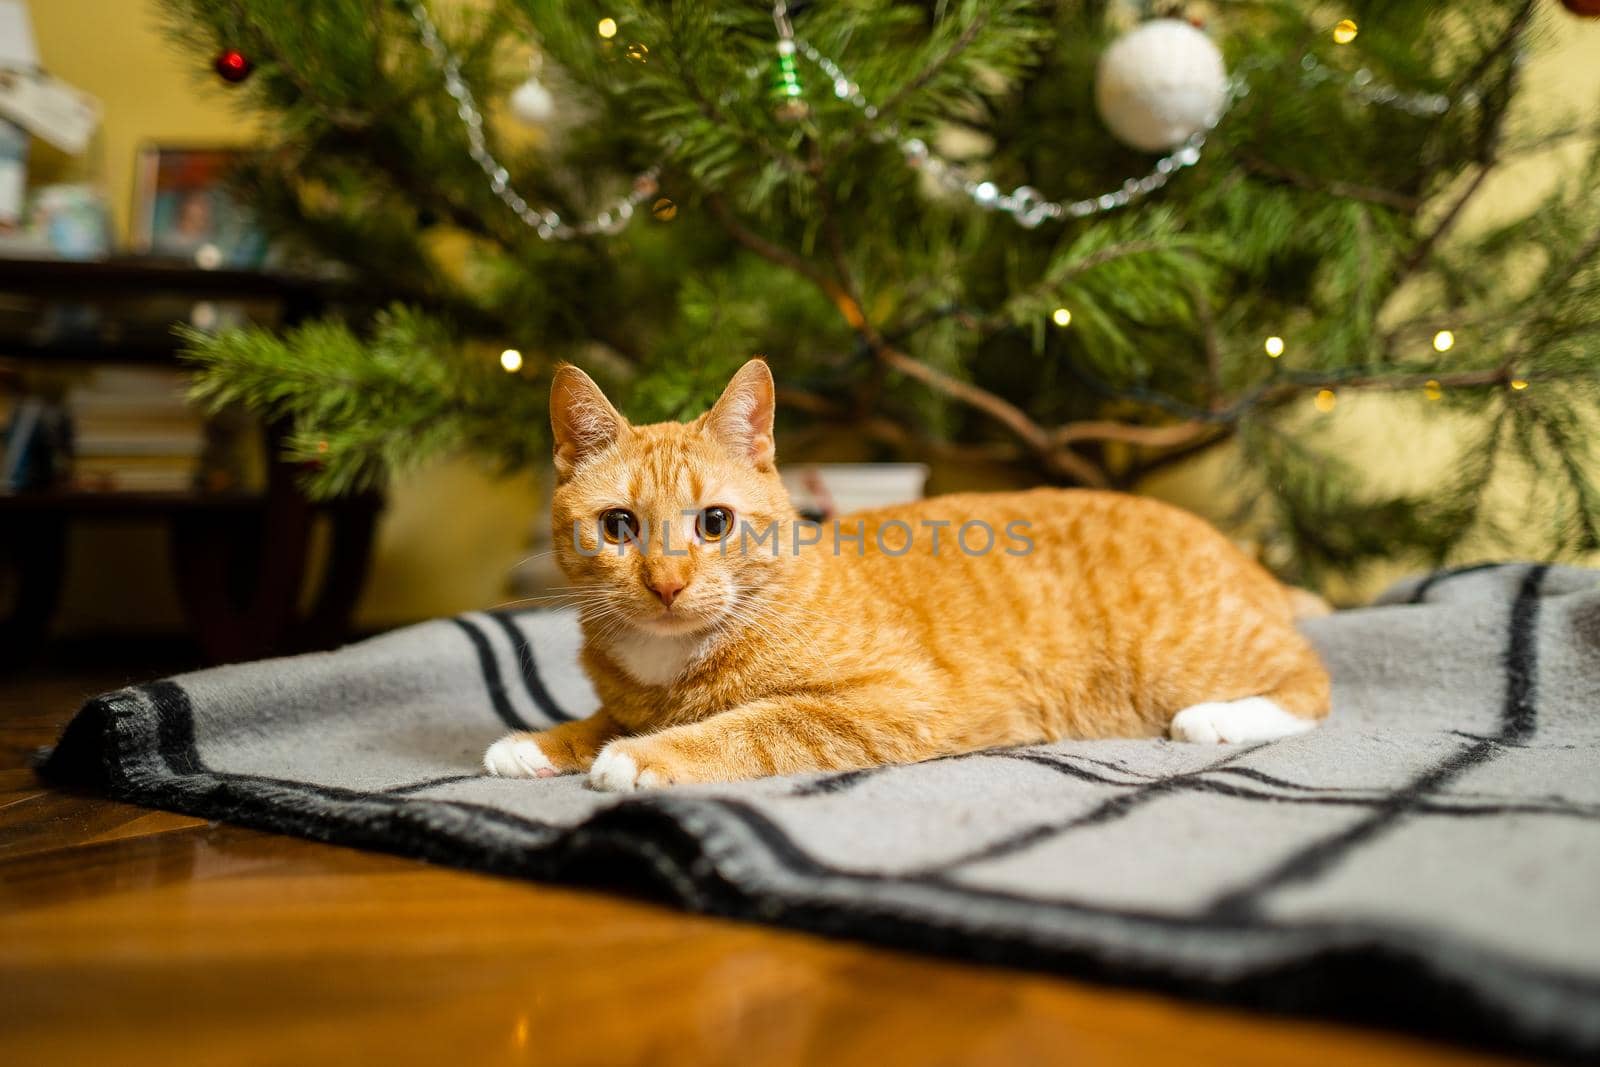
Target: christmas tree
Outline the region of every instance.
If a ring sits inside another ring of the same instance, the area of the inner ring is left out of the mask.
[[[1158,470],[1228,442],[1236,451],[1240,514],[1287,576],[1306,581],[1377,558],[1444,559],[1482,526],[1479,504],[1495,473],[1522,464],[1550,499],[1536,526],[1551,554],[1600,548],[1600,502],[1589,448],[1600,356],[1600,153],[1520,217],[1469,233],[1457,224],[1497,168],[1575,129],[1529,127],[1514,110],[1541,0],[1344,0],[1341,10],[1295,3],[978,0],[738,3],[721,0],[505,0],[469,7],[417,0],[165,0],[174,32],[202,63],[238,84],[240,104],[265,120],[269,144],[239,178],[271,229],[337,265],[378,310],[287,330],[190,335],[202,397],[293,420],[292,448],[320,493],[348,492],[447,451],[477,452],[506,467],[546,463],[544,396],[552,367],[567,359],[592,372],[641,421],[696,414],[750,354],[766,354],[780,384],[780,420],[837,425],[899,456],[1002,459],[1053,483],[1130,488]],[[1450,422],[1455,461],[1422,489],[1383,490],[1327,431],[1335,405],[1364,392],[1393,396],[1391,418]]]

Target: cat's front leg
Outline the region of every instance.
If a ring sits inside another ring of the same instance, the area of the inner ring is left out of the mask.
[[[619,738],[605,746],[589,771],[589,786],[602,791],[624,791],[674,784],[724,782],[804,772],[852,769],[890,763],[910,762],[941,754],[942,750],[929,726],[928,710],[908,701],[907,694],[875,689],[852,696],[791,696],[755,701],[697,722],[639,736]]]
[[[623,732],[623,727],[602,709],[585,719],[562,723],[545,731],[512,733],[492,744],[484,755],[484,766],[490,775],[504,777],[545,777],[587,771],[605,745]]]

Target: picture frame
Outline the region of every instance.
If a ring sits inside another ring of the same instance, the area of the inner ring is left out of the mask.
[[[244,157],[245,151],[237,148],[148,144],[139,148],[134,183],[134,202],[130,228],[131,250],[136,254],[189,263],[205,268],[254,269],[263,267],[268,261],[269,243],[250,212],[232,193],[227,181],[229,171]]]

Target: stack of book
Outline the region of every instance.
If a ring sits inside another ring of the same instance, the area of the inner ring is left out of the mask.
[[[178,492],[193,489],[199,479],[206,439],[204,418],[185,401],[185,379],[179,371],[163,368],[102,367],[67,392],[66,405],[73,430],[72,457],[69,468],[69,487],[81,491],[112,492]]]
[[[51,486],[58,481],[64,464],[69,433],[66,418],[60,407],[41,397],[28,395],[0,396],[0,495]]]

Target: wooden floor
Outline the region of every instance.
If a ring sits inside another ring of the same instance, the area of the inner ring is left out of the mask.
[[[224,826],[45,789],[24,766],[26,752],[49,741],[84,696],[128,680],[125,676],[0,680],[0,1064],[278,1064],[334,1061],[650,1065],[1144,1064],[1471,1064],[1496,1060],[1386,1034],[1246,1015],[1024,973],[960,965],[735,923],[685,916],[662,908],[601,895],[535,886]]]

